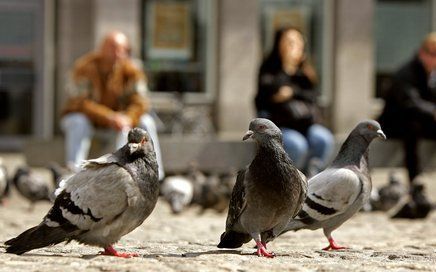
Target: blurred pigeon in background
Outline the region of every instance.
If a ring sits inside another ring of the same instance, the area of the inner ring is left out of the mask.
[[[50,172],[52,175],[53,179],[53,183],[55,186],[55,188],[58,188],[61,181],[68,178],[72,175],[75,174],[66,168],[62,167],[62,166],[55,162],[51,162],[47,167],[47,168]]]
[[[13,184],[19,193],[25,198],[30,201],[29,211],[32,211],[34,207],[35,202],[42,201],[50,201],[50,194],[53,194],[54,188],[52,184],[42,176],[32,170],[26,166],[20,166],[16,171],[14,176],[12,180]]]
[[[384,185],[377,189],[373,189],[374,194],[371,195],[370,201],[371,211],[388,211],[394,207],[398,204],[400,200],[408,194],[408,190],[406,185],[402,182],[398,173],[394,172],[389,174],[389,179],[388,184]]]
[[[210,209],[214,210],[220,213],[225,211],[228,206],[233,186],[235,182],[235,172],[232,167],[226,174],[226,172],[219,174],[214,173],[207,175],[199,170],[199,166],[197,162],[191,162],[186,176],[193,184],[194,193],[191,204],[201,207],[200,214],[201,214]],[[230,182],[229,179],[233,179]]]
[[[392,210],[391,213],[392,214],[391,218],[421,219],[427,217],[430,212],[433,208],[432,204],[427,197],[425,193],[425,187],[419,176],[414,179],[411,185],[410,192],[405,194],[404,196]]]
[[[344,249],[345,247],[338,246],[331,235],[332,231],[336,229],[361,209],[364,204],[369,200],[372,186],[371,179],[368,168],[368,161],[369,145],[373,139],[378,137],[383,139],[387,139],[378,122],[371,120],[361,122],[355,127],[341,147],[338,154],[332,163],[328,168],[308,180],[308,192],[307,197],[302,209],[296,218],[290,221],[283,233],[291,230],[308,229],[314,230],[323,227],[324,233],[329,242],[329,246],[323,249],[330,250]]]
[[[10,190],[10,182],[8,177],[8,173],[6,168],[3,162],[3,160],[4,159],[0,158],[0,205],[3,204],[4,204],[4,199],[9,196]]]
[[[57,191],[57,197],[53,206],[40,224],[5,242],[7,253],[22,254],[30,250],[60,243],[66,241],[76,240],[80,243],[103,247],[102,254],[123,257],[137,256],[136,254],[120,253],[115,250],[112,245],[118,241],[121,237],[130,232],[143,223],[155,207],[159,193],[158,168],[152,141],[145,131],[136,127],[129,131],[127,144],[114,153],[108,154],[96,159],[85,161],[82,170],[61,183],[60,187]]]
[[[256,155],[252,162],[243,170],[239,171],[230,202],[225,231],[221,236],[218,248],[237,248],[253,239],[256,243],[258,256],[272,257],[275,255],[267,251],[264,238],[266,235],[273,236],[278,235],[286,225],[289,219],[297,215],[306,196],[306,183],[299,171],[293,165],[283,148],[281,130],[272,122],[261,117],[250,121],[249,130],[242,139],[254,138],[257,145]]]
[[[185,177],[180,175],[170,176],[166,177],[161,185],[161,193],[166,202],[168,202],[171,208],[172,213],[177,214],[181,212],[190,205],[193,197],[193,190],[194,192],[193,183],[189,179]]]

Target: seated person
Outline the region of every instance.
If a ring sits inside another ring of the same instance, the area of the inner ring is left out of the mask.
[[[422,171],[422,167],[417,153],[418,149],[418,140],[424,138],[436,140],[436,32],[429,34],[423,41],[417,54],[394,74],[392,84],[385,97],[385,106],[379,120],[388,138],[398,138],[402,141],[405,152],[405,164],[408,170],[409,181],[411,184]]]
[[[313,175],[325,168],[333,150],[334,140],[332,133],[326,128],[318,124],[320,115],[316,102],[317,94],[315,87],[317,81],[315,71],[305,58],[304,52],[305,44],[302,33],[294,28],[285,28],[276,32],[272,50],[261,65],[258,78],[258,90],[255,100],[258,116],[268,118],[281,128],[283,135],[284,148],[297,167],[308,175]]]
[[[148,113],[150,109],[150,103],[147,97],[147,88],[145,75],[129,57],[129,43],[127,37],[122,32],[114,31],[105,36],[99,50],[87,54],[76,60],[71,76],[71,83],[69,87],[69,97],[66,104],[61,121],[61,127],[65,134],[66,140],[66,166],[74,171],[78,170],[81,162],[87,158],[90,147],[91,139],[96,129],[109,130],[115,138],[116,146],[114,150],[124,145],[127,141],[127,134],[130,129],[137,126],[147,130],[153,140],[159,165],[159,178],[163,179],[164,175],[163,167],[156,128],[154,121]]]

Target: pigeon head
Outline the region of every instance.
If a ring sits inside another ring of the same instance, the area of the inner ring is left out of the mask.
[[[243,138],[244,141],[252,137],[256,142],[260,143],[269,141],[273,139],[278,140],[280,143],[282,140],[282,134],[279,128],[271,121],[267,119],[261,118],[257,118],[250,121],[249,129],[246,133]]]
[[[377,121],[373,120],[367,120],[359,123],[354,130],[357,133],[363,137],[370,143],[373,139],[378,137],[384,140],[386,140],[386,136],[382,130],[380,125]]]
[[[136,127],[136,128],[131,129],[128,134],[128,143],[127,145],[129,146],[130,154],[138,153],[146,153],[149,151],[153,150],[153,144],[151,139],[147,132],[145,130]]]
[[[14,175],[12,180],[14,184],[17,184],[20,178],[24,176],[29,176],[30,174],[30,169],[26,166],[22,166],[18,168],[17,169]]]

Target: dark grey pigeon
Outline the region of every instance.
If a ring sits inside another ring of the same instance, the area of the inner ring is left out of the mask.
[[[371,209],[375,211],[388,211],[395,207],[407,194],[408,196],[408,191],[407,187],[401,180],[398,173],[393,172],[389,176],[389,180],[388,184],[386,184],[377,189],[372,191],[377,191],[374,198],[372,194],[370,199]]]
[[[243,170],[239,171],[230,202],[225,231],[221,236],[221,240],[217,247],[222,248],[237,248],[253,239],[256,243],[258,256],[272,257],[275,255],[267,251],[265,237],[278,235],[286,225],[289,219],[297,215],[306,196],[306,182],[301,173],[294,166],[283,148],[281,131],[274,123],[266,119],[258,118],[251,121],[248,130],[243,139],[253,138],[257,144],[257,150],[254,160]]]
[[[5,242],[7,253],[22,254],[30,250],[60,243],[66,241],[76,240],[81,243],[105,248],[102,254],[123,257],[137,256],[135,254],[119,253],[111,246],[123,236],[127,234],[143,223],[155,207],[159,193],[158,168],[152,141],[145,131],[135,127],[128,133],[128,143],[117,151],[94,160],[86,161],[83,166],[83,170],[61,182],[54,205],[40,224],[24,232],[17,237]]]
[[[387,139],[378,122],[371,120],[367,120],[359,123],[353,130],[343,144],[338,154],[332,163],[328,168],[308,180],[308,191],[307,198],[302,209],[296,218],[291,220],[286,228],[282,233],[292,230],[307,229],[315,230],[322,227],[327,238],[330,245],[323,250],[334,250],[346,248],[337,245],[331,235],[332,231],[336,229],[361,209],[362,207],[369,199],[372,187],[371,179],[368,168],[368,157],[369,145],[373,139],[378,137],[383,139]]]

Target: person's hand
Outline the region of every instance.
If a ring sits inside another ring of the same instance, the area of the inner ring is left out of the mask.
[[[124,130],[129,130],[132,126],[132,121],[127,115],[119,113],[115,113],[111,118],[111,125],[114,129],[119,131]]]
[[[286,101],[292,98],[294,94],[293,89],[289,86],[282,86],[278,89],[280,90],[272,97],[274,103],[281,103]]]

